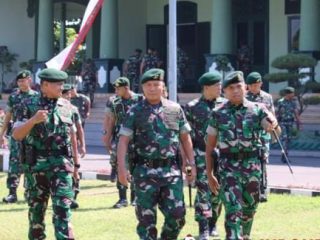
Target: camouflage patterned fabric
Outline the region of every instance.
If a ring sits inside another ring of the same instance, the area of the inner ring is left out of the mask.
[[[209,220],[206,219],[211,218],[215,224],[219,216],[219,209],[221,209],[221,202],[218,196],[214,196],[209,189],[207,176],[206,171],[205,147],[205,143],[204,139],[206,134],[206,130],[208,125],[208,121],[211,114],[212,109],[222,104],[226,100],[223,98],[219,98],[211,101],[205,100],[204,95],[202,97],[195,99],[188,103],[185,107],[185,111],[186,117],[190,124],[192,129],[191,133],[194,149],[195,160],[197,172],[197,175],[195,184],[197,188],[197,191],[194,204],[195,208],[195,220],[199,222],[204,222]]]
[[[130,136],[134,139],[135,147],[135,151],[137,155],[137,165],[133,172],[136,189],[137,202],[136,211],[136,215],[138,220],[137,233],[141,239],[149,239],[156,240],[157,236],[156,221],[157,217],[156,210],[158,205],[165,218],[164,224],[162,228],[161,239],[177,239],[180,231],[185,223],[185,208],[183,192],[183,185],[179,163],[177,163],[177,154],[179,147],[181,133],[186,133],[190,131],[190,127],[184,115],[182,108],[178,104],[162,98],[161,103],[155,105],[151,105],[145,100],[138,103],[129,110],[126,120],[120,130],[120,135]],[[155,164],[161,164],[157,168]]]
[[[187,67],[187,63],[189,59],[185,51],[184,52],[181,48],[177,48],[177,72],[178,90],[181,90],[184,83],[184,76],[185,70]]]
[[[20,151],[19,148],[19,144],[17,141],[10,137],[9,142],[9,148],[10,152],[9,159],[9,165],[7,181],[7,187],[8,189],[13,188],[17,188],[19,184],[20,180],[20,177],[23,172],[22,165],[19,158]],[[39,95],[36,91],[32,90],[31,90],[27,92],[23,92],[19,90],[17,90],[9,96],[9,99],[8,99],[6,111],[12,113],[12,121],[15,122],[17,118],[17,111],[21,106],[21,102],[26,98],[27,98]],[[11,133],[8,134],[11,135]]]
[[[225,208],[225,219],[226,239],[249,239],[254,216],[259,202],[259,189],[261,174],[260,162],[257,152],[262,146],[261,139],[261,122],[267,115],[264,109],[255,103],[244,100],[243,104],[237,106],[233,105],[228,101],[218,108],[214,109],[208,125],[207,134],[217,137],[217,145],[220,152],[220,156],[218,168],[218,174],[220,178],[220,195]]]
[[[74,170],[71,154],[71,142],[70,137],[71,131],[75,131],[72,119],[73,113],[71,110],[72,106],[69,101],[61,98],[57,99],[52,99],[36,96],[24,100],[18,114],[16,126],[30,118],[40,109],[44,109],[48,110],[48,120],[44,123],[37,124],[24,139],[24,144],[26,148],[26,157],[24,165],[29,168],[26,174],[27,182],[29,213],[29,239],[44,239],[46,236],[44,219],[50,195],[52,199],[53,217],[53,223],[55,230],[55,235],[56,239],[74,239],[73,232],[70,221],[71,214],[70,205],[74,194],[72,190],[72,174]]]
[[[142,60],[141,57],[135,56],[137,55],[131,55],[126,62],[128,68],[127,71],[127,76],[130,81],[133,91],[138,91],[140,82],[139,83],[140,77],[140,65]]]
[[[97,83],[97,79],[96,74],[97,70],[95,65],[93,61],[92,60],[84,63],[83,65],[81,74],[83,82],[83,93],[88,96],[89,96],[91,104],[93,104],[94,98],[94,93],[96,89]]]
[[[81,117],[81,121],[83,125],[84,126],[87,115],[90,109],[90,100],[87,96],[78,93],[76,97],[71,98],[71,104],[77,107]]]
[[[159,67],[158,66],[159,58],[156,56],[149,54],[145,54],[142,60],[143,62],[144,60],[144,67],[143,72],[145,72],[150,69],[155,68]]]
[[[287,148],[287,147],[290,142],[292,138],[293,126],[296,120],[295,115],[296,110],[297,112],[297,105],[294,99],[292,100],[288,100],[284,98],[281,98],[277,103],[277,110],[276,115],[280,126],[282,131],[281,137],[281,141],[282,141],[285,148]]]

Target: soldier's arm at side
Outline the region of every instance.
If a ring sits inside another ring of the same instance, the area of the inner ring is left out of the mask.
[[[111,142],[115,125],[115,120],[114,116],[110,113],[106,113],[105,118],[103,124],[103,128],[106,133],[103,136],[103,142],[104,142],[106,147],[109,152],[112,150],[111,146]]]
[[[191,166],[192,168],[191,176],[187,176],[187,180],[190,182],[193,181],[196,176],[196,172],[194,156],[193,149],[192,141],[189,133],[180,133],[180,139],[185,157],[182,158],[183,162],[182,166]]]
[[[46,121],[48,117],[47,118],[48,111],[46,110],[38,110],[36,114],[25,122],[16,122],[13,127],[13,131],[12,136],[15,140],[20,141],[24,139],[35,125]]]
[[[7,111],[4,119],[3,125],[1,129],[0,138],[0,145],[3,145],[6,131],[7,131],[8,125],[12,117],[12,113],[9,111]]]
[[[79,158],[78,155],[77,136],[76,133],[77,132],[71,131],[71,138],[72,154],[74,162],[75,165],[80,164]],[[74,167],[74,172],[73,174],[75,179],[80,179],[78,171],[78,168]]]
[[[77,122],[76,125],[77,130],[77,134],[76,135],[78,136],[80,144],[80,148],[79,150],[81,151],[79,151],[81,155],[81,157],[84,157],[86,153],[86,147],[84,133],[83,126],[82,128],[81,122]]]
[[[213,162],[214,160],[212,156],[212,152],[213,152],[217,144],[217,136],[215,135],[207,134],[206,143],[206,169],[209,185],[212,192],[216,195],[218,194],[219,184],[216,178],[213,173],[214,173],[214,166]]]
[[[118,173],[118,177],[119,181],[122,185],[126,186],[128,185],[127,174],[128,171],[127,171],[125,158],[128,150],[128,146],[130,139],[130,137],[129,136],[121,135],[117,146],[117,152],[116,157],[117,155]]]

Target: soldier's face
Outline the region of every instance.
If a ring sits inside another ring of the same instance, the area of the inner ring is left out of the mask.
[[[68,91],[62,94],[63,99],[64,98],[70,101],[71,99],[71,91]]]
[[[245,84],[242,82],[238,83],[230,84],[228,87],[224,88],[225,97],[232,103],[234,104],[238,104],[242,103],[246,92],[245,88]]]
[[[252,93],[254,94],[258,94],[260,91],[262,86],[262,82],[257,82],[257,83],[246,85],[248,86],[248,90]]]
[[[208,86],[205,86],[205,91],[207,91],[208,95],[213,99],[214,99],[220,96],[221,92],[221,83],[216,83],[216,84]]]
[[[23,78],[18,80],[17,83],[18,86],[20,90],[24,92],[25,91],[29,90],[31,82],[31,78],[29,77],[25,78]]]
[[[62,96],[62,91],[64,82],[50,82],[44,81],[41,88],[45,95],[49,98],[58,98]]]
[[[148,101],[152,103],[155,102],[159,102],[161,99],[162,94],[163,96],[164,86],[164,82],[160,81],[148,81],[142,85],[143,91],[145,96]]]
[[[120,97],[123,97],[124,96],[126,92],[126,88],[123,86],[121,87],[115,87],[115,94]]]

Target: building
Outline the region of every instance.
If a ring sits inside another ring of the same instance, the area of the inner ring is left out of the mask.
[[[189,60],[187,78],[183,87],[184,92],[198,91],[196,79],[205,71],[215,65],[217,55],[223,54],[229,57],[232,67],[237,68],[237,54],[241,45],[248,45],[250,54],[250,69],[261,72],[262,74],[274,71],[270,64],[274,58],[292,51],[302,51],[318,58],[320,49],[320,0],[205,0],[195,1],[177,1],[177,45],[187,53]],[[96,64],[100,70],[100,91],[110,91],[110,81],[121,73],[122,63],[132,52],[136,48],[146,49],[150,47],[157,49],[165,67],[167,62],[168,14],[168,0],[106,0],[103,7],[86,39],[86,57],[95,59]],[[33,59],[38,63],[42,63],[51,58],[54,52],[53,43],[53,21],[60,22],[64,26],[66,20],[71,22],[81,18],[89,0],[2,0],[0,4],[0,29],[1,33],[0,46],[7,46],[10,52],[19,54],[17,63]],[[9,82],[20,68],[16,65],[13,73],[5,75],[5,81]],[[286,84],[270,84],[270,91],[275,92]],[[60,43],[61,49],[65,42],[65,38],[61,36]],[[316,75],[316,80],[320,81],[320,76]]]

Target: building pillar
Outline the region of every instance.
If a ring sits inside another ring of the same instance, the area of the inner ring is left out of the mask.
[[[88,33],[86,37],[86,58],[93,58],[93,28],[91,28]]]
[[[319,26],[320,20],[320,1],[316,0],[302,0],[301,3],[301,21],[300,25],[299,46],[299,50],[302,51],[319,51],[320,49],[320,30]]]
[[[53,1],[51,0],[43,0],[39,1],[39,9],[37,38],[37,58],[36,56],[37,61],[45,61],[50,59],[53,55]]]
[[[60,25],[60,51],[62,51],[66,46],[66,3],[61,3],[61,14]]]
[[[231,0],[213,0],[212,8],[211,31],[211,54],[232,54],[232,7]]]
[[[100,41],[100,48],[99,57],[102,58],[117,58],[118,56],[118,7],[117,0],[108,0],[110,1],[105,1],[105,2],[101,10],[101,18]]]

